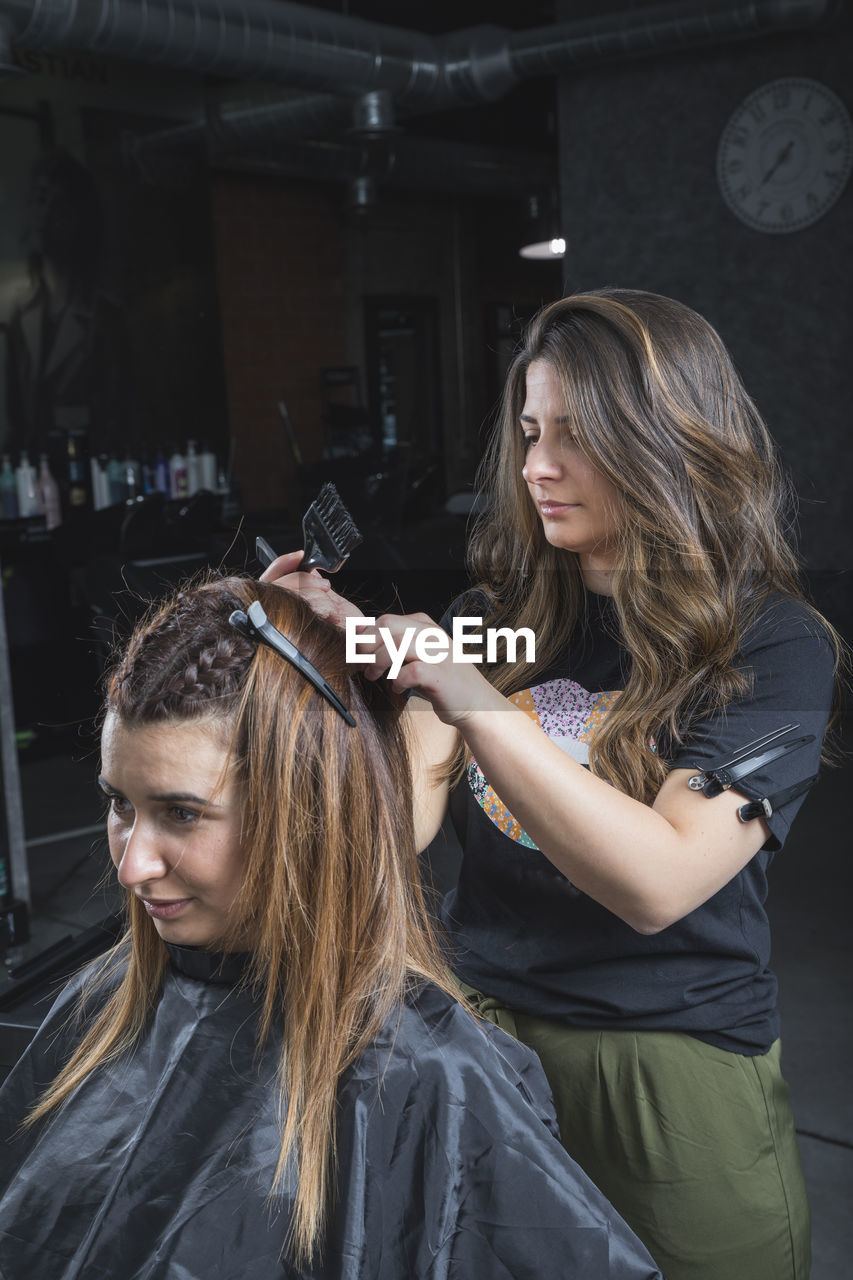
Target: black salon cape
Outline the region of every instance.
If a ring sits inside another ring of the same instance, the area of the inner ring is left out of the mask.
[[[338,1128],[339,1196],[321,1260],[301,1270],[280,1259],[292,1202],[287,1191],[270,1207],[267,1196],[280,1144],[272,1093],[277,1050],[255,1056],[256,1004],[248,990],[235,985],[239,957],[226,957],[226,969],[212,972],[220,957],[170,946],[170,964],[160,998],[141,1046],[132,1056],[88,1076],[55,1119],[21,1136],[14,1132],[42,1087],[57,1071],[78,1031],[68,1017],[80,987],[79,977],[65,989],[35,1039],[0,1091],[0,1277],[4,1280],[260,1280],[286,1277],[303,1280],[511,1280],[576,1277],[592,1280],[661,1280],[649,1254],[559,1144],[547,1085],[534,1054],[497,1030],[485,1030],[447,996],[428,984],[408,1000],[399,1019],[341,1078]]]

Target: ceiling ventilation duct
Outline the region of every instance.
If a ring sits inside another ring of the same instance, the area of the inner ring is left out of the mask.
[[[361,175],[349,181],[347,195],[347,209],[351,214],[362,215],[368,212],[376,204],[376,188],[374,178],[368,175]]]
[[[835,0],[736,0],[729,4],[685,0],[522,31],[481,26],[439,37],[278,0],[0,0],[0,63],[4,25],[12,43],[34,51],[69,49],[241,80],[253,79],[321,92],[307,96],[209,109],[201,119],[136,141],[139,151],[207,141],[218,153],[268,149],[287,140],[338,133],[348,122],[370,137],[389,137],[393,112],[410,115],[496,100],[521,81],[597,64],[793,30],[811,29],[829,20]],[[405,161],[393,165],[398,180]]]
[[[598,63],[759,36],[778,31],[810,29],[828,19],[834,0],[738,0],[726,5],[686,0],[519,31],[481,26],[439,37],[278,0],[0,0],[0,22],[7,22],[12,42],[26,49],[87,51],[134,61],[238,79],[256,79],[348,96],[384,89],[405,109],[425,111],[497,99],[521,81]]]
[[[399,132],[399,128],[395,122],[393,99],[388,91],[371,91],[355,100],[352,115],[352,125],[348,132],[350,136],[369,142],[381,141],[390,137]]]

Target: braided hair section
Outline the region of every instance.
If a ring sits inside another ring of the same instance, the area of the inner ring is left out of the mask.
[[[129,723],[145,723],[201,716],[213,712],[227,717],[238,700],[257,647],[227,623],[233,610],[246,608],[248,594],[239,579],[210,580],[161,604],[136,628],[128,646],[107,679],[107,707]]]

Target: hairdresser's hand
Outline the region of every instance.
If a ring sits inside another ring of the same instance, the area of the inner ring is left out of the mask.
[[[375,627],[359,626],[354,647],[359,652],[347,661],[364,661],[366,677],[372,680],[387,679],[395,691],[411,690],[430,701],[439,719],[463,733],[474,717],[482,712],[506,710],[506,700],[480,673],[477,665],[469,661],[454,661],[450,649],[450,637],[425,613],[407,615],[386,614],[376,619]],[[469,651],[476,654],[476,645]]]
[[[299,572],[298,567],[304,555],[303,549],[277,557],[260,576],[260,581],[273,584],[300,595],[318,615],[324,617],[341,626],[347,616],[362,617],[362,611],[355,605],[333,591],[328,579],[322,576],[316,568],[308,572]]]

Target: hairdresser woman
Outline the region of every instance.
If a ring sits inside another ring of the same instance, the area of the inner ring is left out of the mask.
[[[476,588],[446,615],[483,617],[485,627],[533,628],[536,663],[499,662],[493,667],[417,660],[413,645],[393,687],[418,692],[407,712],[425,770],[456,754],[457,767],[424,792],[423,834],[436,831],[448,797],[464,855],[458,888],[444,904],[457,976],[478,1010],[537,1050],[554,1092],[564,1144],[645,1242],[668,1280],[804,1280],[809,1270],[809,1215],[786,1086],[780,1072],[779,1027],[765,903],[768,869],[817,770],[831,703],[838,645],[829,626],[804,601],[782,522],[784,489],[767,431],[714,330],[696,312],[658,295],[611,289],[558,300],[535,317],[508,377],[502,415],[484,470],[485,508],[469,547]],[[283,558],[267,572],[339,620],[354,608],[310,575],[293,574],[297,556]],[[419,616],[379,619],[398,645],[405,628],[430,625]],[[380,650],[371,674],[380,678],[389,658]]]

